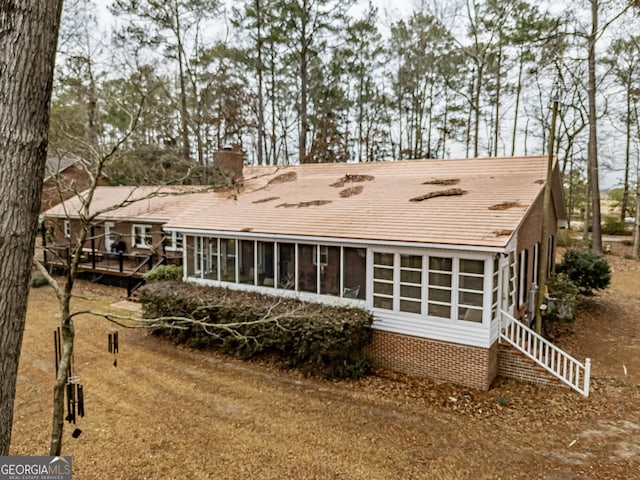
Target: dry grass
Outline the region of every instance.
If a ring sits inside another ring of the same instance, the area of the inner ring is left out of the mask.
[[[635,479],[640,469],[640,280],[638,262],[623,259],[617,248],[610,258],[615,271],[612,290],[592,299],[592,312],[583,312],[557,341],[579,358],[592,356],[594,367],[593,394],[588,400],[565,389],[532,386],[498,379],[491,391],[486,392],[392,374],[372,376],[357,382],[327,382],[276,369],[268,364],[245,363],[207,352],[189,350],[146,335],[143,331],[120,331],[120,352],[116,369],[107,348],[107,334],[113,327],[104,321],[81,316],[76,323],[76,371],[85,385],[87,415],[78,422],[83,434],[72,440],[70,427],[65,430],[63,453],[74,457],[74,479],[393,479],[397,478],[434,479]],[[49,288],[32,290],[22,355],[11,454],[41,455],[48,452],[53,376],[52,332],[57,322],[56,304]],[[77,301],[75,307],[107,308],[124,295],[118,290],[81,283],[78,292],[95,299]]]

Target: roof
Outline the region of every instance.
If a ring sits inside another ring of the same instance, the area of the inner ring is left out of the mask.
[[[86,168],[87,162],[79,157],[74,155],[67,155],[65,156],[47,156],[45,167],[45,172],[43,181],[46,181],[65,171],[78,163],[82,169]],[[101,174],[102,177],[108,178],[107,172],[102,171]]]
[[[420,160],[350,164],[309,164],[286,167],[255,167],[246,169],[244,191],[233,196],[221,192],[195,196],[182,213],[167,222],[166,228],[224,232],[246,232],[300,236],[326,237],[384,241],[505,247],[537,197],[542,193],[546,176],[547,157],[486,158],[447,160]],[[440,191],[446,195],[425,198]]]
[[[154,199],[131,205],[110,214],[112,218],[141,218],[167,221],[164,228],[196,232],[260,234],[345,239],[433,244],[464,245],[500,248],[506,247],[536,199],[542,194],[546,177],[547,157],[488,158],[441,160],[413,160],[389,162],[317,164],[271,167],[250,167],[245,169],[243,183],[237,189]],[[94,208],[102,208],[108,203],[117,203],[128,187],[103,187],[96,190]],[[564,218],[562,192],[555,187],[559,182],[554,178],[554,192],[561,199],[555,202],[558,218]]]
[[[71,166],[80,161],[80,158],[75,156],[48,156],[46,160],[45,168],[45,172],[44,179],[45,181],[54,176],[62,172]]]
[[[164,223],[178,215],[184,208],[183,204],[193,198],[193,192],[203,191],[207,187],[181,186],[170,187],[166,186],[141,186],[137,187],[127,186],[97,186],[90,207],[90,215],[100,212],[99,217],[104,220],[122,220],[142,221],[156,223]],[[80,214],[84,200],[89,192],[88,190],[44,212],[46,217],[76,217]]]

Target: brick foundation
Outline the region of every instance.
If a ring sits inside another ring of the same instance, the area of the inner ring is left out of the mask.
[[[375,366],[412,375],[431,378],[480,389],[488,389],[496,375],[498,370],[498,346],[497,342],[488,349],[381,331],[374,331],[372,344],[368,347],[368,352],[372,357]]]
[[[501,343],[498,348],[498,362],[497,373],[501,376],[525,382],[538,384],[559,386],[564,384],[544,369],[536,364],[530,359],[509,344]]]

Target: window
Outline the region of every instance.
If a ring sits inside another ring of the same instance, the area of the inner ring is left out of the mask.
[[[422,267],[423,257],[415,255],[400,255],[400,284],[399,311],[420,314],[422,311]]]
[[[236,239],[220,239],[220,280],[228,282],[236,282]]]
[[[317,270],[316,245],[300,244],[298,246],[298,291],[317,293]]]
[[[110,251],[112,244],[116,242],[115,225],[111,222],[104,222],[104,249]]]
[[[204,254],[208,257],[207,268],[204,272],[203,277],[209,279],[218,280],[219,268],[219,262],[218,249],[219,238],[207,238],[207,242],[204,246]]]
[[[336,296],[340,296],[340,283],[341,271],[340,258],[341,252],[340,247],[332,246],[320,246],[319,250],[320,268],[320,294]]]
[[[152,228],[150,225],[146,225],[134,224],[132,228],[133,247],[140,248],[144,248],[149,249],[152,245]]]
[[[294,290],[296,286],[295,277],[295,266],[296,262],[295,251],[295,244],[289,243],[278,243],[278,287],[283,289]]]
[[[498,257],[495,257],[493,263],[492,286],[492,320],[497,319],[498,307],[499,278],[499,262]]]
[[[63,225],[63,233],[65,238],[70,238],[71,236],[71,232],[70,221],[68,220],[64,220]]]
[[[239,283],[249,284],[253,285],[255,283],[254,254],[254,240],[240,240],[239,243]]]
[[[394,253],[388,253],[374,252],[373,267],[373,307],[389,310],[394,310],[394,304],[393,300],[395,275],[394,268]]]
[[[170,232],[165,232],[165,240],[166,250],[171,251],[183,251],[183,238],[182,233],[174,231]]]
[[[509,253],[509,289],[508,296],[509,310],[512,312],[515,301],[516,274],[515,254],[513,251]]]
[[[520,252],[519,257],[519,267],[518,290],[518,306],[521,307],[527,302],[527,298],[528,290],[527,292],[528,283],[527,285],[528,259],[528,250],[525,249]]]
[[[428,268],[428,294],[427,315],[447,319],[451,318],[453,259],[444,257],[429,257]]]
[[[552,234],[548,239],[548,257],[547,272],[547,276],[551,275],[551,273],[555,271],[555,238]]]
[[[540,243],[538,242],[534,244],[533,253],[533,283],[538,284],[539,259],[539,255]]]
[[[458,289],[458,319],[478,323],[482,323],[484,276],[484,260],[478,260],[460,259],[459,264]]]
[[[343,247],[342,271],[343,273],[343,287],[342,296],[345,298],[350,298],[366,300],[366,249],[362,248]]]
[[[258,275],[257,280],[257,285],[268,287],[274,287],[275,275],[274,276],[275,268],[275,246],[273,242],[267,242],[257,241],[257,271]]]

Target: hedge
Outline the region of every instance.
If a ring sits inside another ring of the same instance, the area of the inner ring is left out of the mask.
[[[158,282],[142,287],[140,295],[144,319],[164,319],[160,322],[151,322],[153,334],[160,335],[195,348],[213,348],[246,359],[269,357],[277,359],[281,365],[328,378],[357,378],[367,373],[371,363],[362,349],[371,342],[372,335],[372,315],[363,309],[324,305],[274,297],[250,292],[243,292],[213,287],[206,287],[180,282]],[[184,318],[207,324],[183,322]]]

